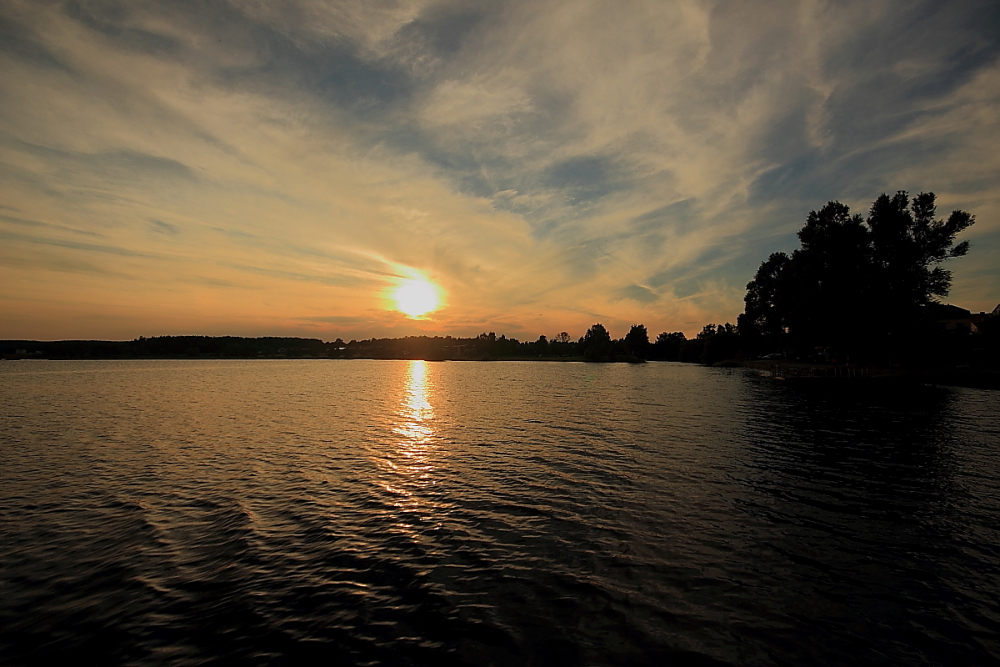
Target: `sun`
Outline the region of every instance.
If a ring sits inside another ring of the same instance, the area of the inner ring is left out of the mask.
[[[416,319],[437,309],[440,305],[439,287],[428,281],[423,279],[407,279],[400,283],[398,287],[391,293],[396,305],[396,309],[412,319]]]

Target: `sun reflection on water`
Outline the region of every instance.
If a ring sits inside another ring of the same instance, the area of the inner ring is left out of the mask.
[[[435,516],[438,505],[433,499],[436,495],[434,488],[436,484],[434,459],[437,435],[433,427],[434,413],[431,401],[434,395],[434,388],[427,362],[415,360],[408,363],[392,430],[395,436],[394,445],[378,462],[384,473],[379,485],[391,495],[393,527],[413,540],[420,540],[421,530],[436,529],[440,521]]]
[[[433,426],[434,412],[430,401],[433,396],[433,385],[431,381],[427,362],[415,359],[408,364],[392,430],[395,435],[394,446],[387,456],[380,457],[379,464],[390,476],[382,480],[383,488],[398,498],[396,505],[399,510],[406,506],[411,510],[416,509],[414,494],[434,485],[432,453],[435,448],[435,432]]]
[[[428,378],[427,362],[420,360],[410,361],[407,371],[402,404],[399,412],[403,420],[394,427],[395,433],[404,439],[400,444],[403,455],[412,456],[430,442],[434,434],[430,424],[434,416],[432,407],[429,401],[431,388]]]

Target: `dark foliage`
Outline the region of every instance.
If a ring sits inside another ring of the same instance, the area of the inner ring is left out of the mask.
[[[717,325],[707,324],[695,339],[701,343],[699,362],[707,364],[712,364],[722,361],[737,359],[740,352],[739,346],[740,340],[735,326],[729,323]]]
[[[601,323],[597,323],[590,327],[583,338],[580,343],[580,348],[585,359],[589,361],[608,361],[612,360],[615,352],[610,335],[606,328]]]
[[[652,347],[651,354],[652,359],[667,361],[680,361],[681,355],[681,349],[687,340],[685,335],[681,332],[672,332],[674,333],[661,332],[657,337]]]
[[[313,357],[324,356],[333,345],[317,339],[278,337],[244,338],[240,337],[178,336],[142,337],[129,341],[104,341],[82,340],[54,341],[22,341],[12,340],[0,341],[0,354],[7,356],[20,356],[62,359],[174,358],[202,358]]]
[[[650,345],[647,329],[643,324],[634,324],[623,340],[627,353],[635,357],[644,359],[648,356]]]
[[[967,254],[969,242],[955,243],[955,236],[974,223],[974,216],[956,209],[946,221],[937,219],[934,193],[922,193],[911,200],[903,190],[891,197],[883,194],[873,203],[867,218],[852,214],[846,205],[831,201],[819,211],[811,211],[798,235],[802,246],[790,255],[775,252],[763,263],[747,288],[744,313],[737,319],[745,350],[752,354],[780,350],[802,355],[819,349],[837,356],[870,359],[911,354],[935,324],[927,309],[950,290],[951,273],[938,265],[947,259]]]

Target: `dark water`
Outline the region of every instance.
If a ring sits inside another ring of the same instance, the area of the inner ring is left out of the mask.
[[[155,664],[788,665],[999,664],[1000,655],[1000,392],[925,387],[781,386],[732,371],[674,364],[620,365],[342,361],[0,362],[0,661],[9,664]]]

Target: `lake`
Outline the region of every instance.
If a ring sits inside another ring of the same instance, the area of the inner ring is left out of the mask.
[[[7,664],[93,663],[97,664],[636,665],[980,665],[1000,663],[1000,392],[878,383],[783,384],[756,378],[745,371],[666,363],[618,364],[340,360],[0,361],[0,662]]]

